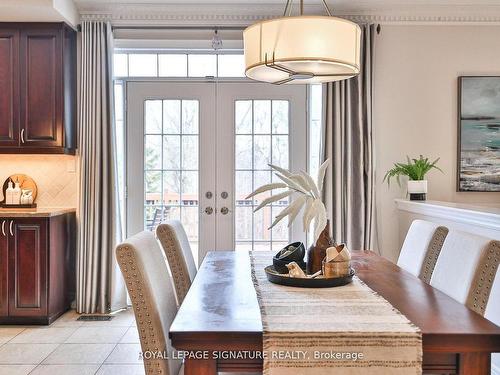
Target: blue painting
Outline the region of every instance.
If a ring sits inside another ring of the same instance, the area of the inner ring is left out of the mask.
[[[459,77],[460,98],[459,102],[460,106],[459,121],[459,165],[458,191],[465,191],[500,192],[500,77]]]

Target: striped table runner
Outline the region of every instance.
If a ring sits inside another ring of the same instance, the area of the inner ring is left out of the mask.
[[[252,276],[262,314],[264,354],[264,375],[283,375],[287,374],[314,375],[332,374],[341,375],[353,374],[390,375],[421,374],[422,352],[422,343],[420,331],[403,315],[356,277],[351,284],[336,288],[314,289],[287,287],[270,283],[266,277],[264,268],[271,263],[273,253],[267,252],[250,252]]]

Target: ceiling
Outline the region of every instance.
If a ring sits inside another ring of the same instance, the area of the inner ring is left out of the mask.
[[[0,22],[4,21],[9,22],[45,22],[64,21],[71,25],[76,25],[79,21],[80,16],[73,0],[0,0]]]
[[[368,9],[375,6],[391,6],[395,5],[399,6],[403,5],[409,7],[417,5],[430,6],[448,6],[453,5],[466,6],[499,5],[499,0],[328,0],[327,3],[333,7],[338,6],[344,8]],[[184,0],[182,1],[176,0],[86,0],[74,0],[77,5],[85,6],[85,4],[176,4],[247,4],[251,3],[258,4],[285,4],[286,0],[214,0]],[[304,4],[321,4],[321,0],[304,0]]]
[[[64,20],[74,25],[79,22],[79,18],[90,19],[110,20],[115,24],[132,25],[167,24],[175,26],[188,24],[195,25],[244,26],[264,18],[276,17],[282,14],[286,0],[21,0],[0,0],[0,21]],[[326,0],[334,14],[351,18],[358,21],[395,22],[464,22],[468,23],[479,22],[500,23],[500,0]],[[315,14],[325,14],[321,0],[304,0],[306,13]],[[299,0],[293,0],[295,13]]]

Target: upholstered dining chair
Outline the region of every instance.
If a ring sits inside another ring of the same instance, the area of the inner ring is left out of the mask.
[[[445,240],[441,250],[430,281],[431,285],[445,293],[459,302],[465,304],[483,253],[492,239],[456,230],[450,230]]]
[[[411,273],[415,276],[420,277],[426,270],[421,269],[426,266],[433,268],[435,260],[441,249],[444,239],[448,232],[447,228],[431,222],[422,220],[414,220],[411,224],[404,241],[397,263],[400,267]],[[425,265],[426,262],[434,263],[431,265]]]
[[[177,312],[175,296],[164,256],[153,233],[148,231],[144,231],[128,239],[116,248],[117,261],[123,274],[133,307],[140,339],[142,353],[171,353],[172,349],[168,336],[169,328]],[[180,360],[160,359],[156,356],[144,355],[145,374],[180,375],[184,373]]]
[[[492,240],[486,245],[486,249],[482,254],[475,272],[471,287],[468,294],[466,305],[470,308],[498,326],[500,326],[500,269],[499,265],[500,261],[500,241],[496,241]],[[492,374],[500,374],[500,353],[492,353]]]
[[[178,305],[180,306],[186,295],[197,272],[197,270],[187,235],[180,221],[176,220],[170,220],[158,225],[156,229],[156,235],[162,247],[167,259],[170,270],[172,275],[177,298]]]

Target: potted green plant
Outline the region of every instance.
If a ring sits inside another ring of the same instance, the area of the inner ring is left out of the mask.
[[[408,176],[407,191],[410,196],[410,200],[426,200],[427,189],[428,187],[427,180],[425,180],[425,176],[430,170],[435,169],[444,172],[436,165],[439,160],[439,158],[431,162],[426,158],[421,155],[418,159],[410,159],[407,155],[407,163],[395,163],[393,168],[386,172],[383,180],[387,182],[390,185],[391,178],[395,177],[399,185],[401,186],[400,176]]]

